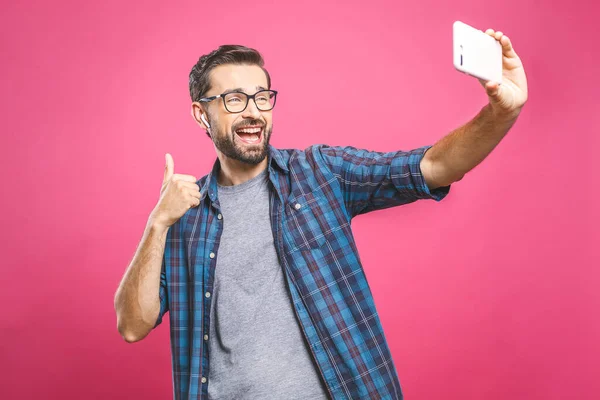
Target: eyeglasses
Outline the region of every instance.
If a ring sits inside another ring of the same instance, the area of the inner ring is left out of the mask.
[[[244,111],[248,104],[250,98],[253,99],[258,110],[263,111],[269,111],[275,106],[277,91],[273,90],[263,90],[256,92],[253,96],[240,91],[227,92],[217,95],[197,100],[203,102],[209,102],[222,97],[226,110],[231,113],[239,113]]]

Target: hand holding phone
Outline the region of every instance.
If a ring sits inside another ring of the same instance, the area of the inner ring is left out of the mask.
[[[459,71],[483,80],[502,83],[502,46],[496,39],[482,31],[466,24],[460,21],[455,21],[453,25],[453,51],[454,67]]]

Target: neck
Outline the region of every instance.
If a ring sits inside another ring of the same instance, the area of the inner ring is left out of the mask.
[[[218,154],[220,165],[219,173],[217,179],[218,183],[223,186],[230,186],[239,184],[254,178],[267,168],[268,162],[268,157],[256,165],[246,163],[233,159],[227,157],[222,154]]]

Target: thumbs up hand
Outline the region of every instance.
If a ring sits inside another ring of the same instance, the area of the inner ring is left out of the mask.
[[[200,188],[196,183],[197,179],[194,175],[174,174],[174,163],[171,155],[168,152],[165,156],[166,162],[160,195],[160,199],[152,212],[152,217],[156,222],[166,227],[170,227],[182,217],[190,208],[198,206],[200,201]]]

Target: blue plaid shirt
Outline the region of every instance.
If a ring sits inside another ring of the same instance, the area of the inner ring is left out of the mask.
[[[430,145],[406,152],[400,151],[383,153],[347,147],[335,147],[319,144],[302,150],[269,148],[268,167],[270,194],[270,217],[276,251],[290,288],[294,309],[331,399],[403,399],[402,393],[395,367],[353,237],[350,222],[354,216],[372,211],[410,203],[419,199],[432,199],[439,201],[448,194],[450,186],[429,190],[421,173],[420,162]],[[217,177],[220,163],[217,158],[211,172],[198,181],[201,197],[199,206],[192,208],[168,230],[161,274],[160,291],[160,312],[155,327],[160,324],[165,313],[169,310],[174,399],[207,399],[208,355],[208,337],[214,276],[223,224],[217,193]]]

